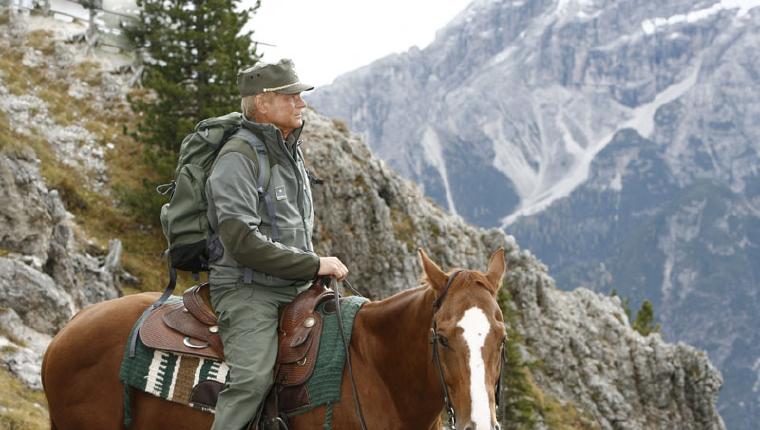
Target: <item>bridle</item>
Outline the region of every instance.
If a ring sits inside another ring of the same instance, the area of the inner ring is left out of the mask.
[[[439,354],[438,344],[440,343],[447,347],[448,341],[438,333],[435,315],[441,307],[450,287],[457,276],[464,271],[458,270],[453,273],[449,278],[441,294],[435,301],[433,305],[434,309],[430,334],[430,341],[432,344],[432,354],[439,376],[442,389],[445,408],[448,416],[449,429],[456,430],[456,417],[454,408],[450,398],[448,387],[445,380]],[[501,386],[506,359],[505,338],[502,342],[500,357],[501,355],[499,375],[495,388],[495,400],[497,411],[500,409],[501,397]]]

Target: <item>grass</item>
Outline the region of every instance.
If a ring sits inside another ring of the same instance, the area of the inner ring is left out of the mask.
[[[72,70],[72,76],[86,83],[91,86],[99,86],[103,83],[101,67],[98,64],[91,61],[85,61],[75,65]]]
[[[5,153],[11,152],[16,153],[22,146],[20,142],[18,142],[15,136],[11,131],[10,124],[7,117],[4,112],[0,111],[0,154]]]
[[[33,85],[29,78],[25,73],[21,73],[21,69],[17,66],[23,61],[23,55],[20,51],[12,50],[4,50],[0,56],[0,71],[3,71],[2,76],[3,82],[11,94],[18,95],[26,94]]]
[[[0,428],[10,430],[40,430],[49,428],[49,423],[45,397],[41,391],[32,390],[26,387],[17,379],[10,374],[8,370],[0,366],[0,411]]]
[[[40,51],[47,56],[52,56],[55,52],[55,44],[52,32],[47,30],[35,30],[27,33],[27,44],[33,48]]]

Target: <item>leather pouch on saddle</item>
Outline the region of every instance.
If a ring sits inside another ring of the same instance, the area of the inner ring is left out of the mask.
[[[222,343],[218,332],[217,317],[211,309],[208,288],[208,284],[204,283],[188,289],[183,295],[181,302],[168,303],[159,308],[147,317],[140,329],[140,338],[144,344],[150,348],[170,351],[182,354],[193,355],[219,360],[224,360]]]

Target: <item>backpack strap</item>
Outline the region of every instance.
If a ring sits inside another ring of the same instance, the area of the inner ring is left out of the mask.
[[[231,140],[236,137],[248,144],[249,148],[226,144],[221,150],[217,157],[217,161],[223,153],[232,152],[238,152],[242,153],[250,158],[256,158],[258,165],[258,177],[256,182],[259,198],[264,200],[268,215],[271,221],[271,227],[270,236],[273,241],[279,240],[279,233],[276,220],[276,205],[268,191],[269,180],[271,175],[271,168],[265,144],[254,134],[250,131],[244,128],[240,128],[230,139]],[[243,281],[250,284],[253,280],[253,271],[247,267],[244,270]]]
[[[278,241],[279,237],[276,220],[276,205],[267,189],[270,176],[270,168],[268,154],[264,143],[250,131],[242,127],[235,135],[248,143],[255,149],[259,167],[257,183],[257,190],[259,197],[264,199],[269,217],[271,221],[271,237],[274,241]]]

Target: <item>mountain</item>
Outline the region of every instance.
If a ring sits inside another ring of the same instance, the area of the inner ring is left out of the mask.
[[[501,230],[477,228],[444,211],[375,156],[361,138],[339,123],[309,110],[303,136],[307,167],[325,182],[312,188],[317,210],[315,240],[319,253],[339,256],[351,270],[352,283],[371,298],[380,298],[417,285],[421,270],[416,249],[423,246],[446,270],[458,266],[484,269],[489,253],[498,247],[505,247],[508,271],[500,299],[508,322],[507,365],[505,372],[503,429],[671,429],[720,430],[725,428],[714,403],[723,379],[704,353],[684,344],[668,344],[656,333],[644,337],[632,329],[620,299],[581,288],[569,293],[556,289],[545,265]],[[0,230],[0,363],[0,382],[0,428],[47,428],[41,396],[23,391],[15,377],[38,389],[40,357],[48,341],[78,309],[86,305],[126,293],[157,288],[154,280],[162,275],[148,271],[164,242],[161,233],[128,211],[147,188],[152,193],[153,184],[134,179],[150,178],[149,154],[119,130],[133,115],[124,104],[128,77],[108,73],[112,64],[84,54],[84,47],[63,43],[69,29],[49,19],[31,16],[11,25],[0,21],[0,75],[0,193],[3,197]],[[181,279],[180,287],[190,286],[189,279]]]
[[[555,0],[514,1],[476,0],[439,32],[428,47],[389,56],[337,78],[332,85],[318,89],[307,100],[322,113],[345,120],[350,128],[364,135],[372,150],[446,209],[477,225],[504,228],[547,264],[561,289],[583,286],[608,293],[615,289],[636,306],[646,299],[652,300],[666,340],[681,340],[706,350],[727,378],[719,406],[730,430],[750,430],[760,421],[760,349],[756,329],[760,323],[759,273],[760,221],[759,179],[760,161],[760,0],[651,1]]]

